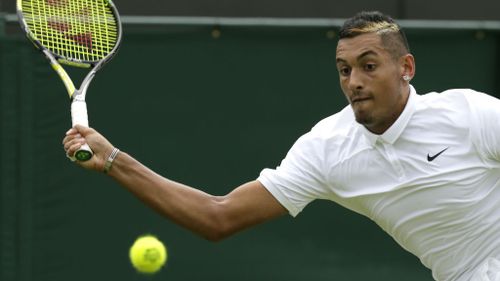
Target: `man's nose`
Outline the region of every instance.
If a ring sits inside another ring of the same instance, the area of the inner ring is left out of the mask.
[[[362,74],[360,71],[353,69],[352,69],[350,74],[348,87],[351,91],[363,89],[363,79]]]

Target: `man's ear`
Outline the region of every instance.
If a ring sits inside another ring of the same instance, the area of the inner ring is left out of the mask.
[[[406,81],[410,81],[415,75],[415,70],[416,65],[415,64],[415,60],[412,54],[407,54],[401,57],[401,77],[404,77],[405,82]]]

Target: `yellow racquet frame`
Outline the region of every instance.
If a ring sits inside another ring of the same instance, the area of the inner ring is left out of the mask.
[[[88,127],[88,121],[87,106],[85,100],[87,89],[95,74],[100,68],[116,54],[120,44],[122,36],[121,22],[117,9],[111,0],[17,0],[16,6],[20,24],[27,36],[32,42],[47,58],[51,65],[63,82],[71,100],[71,109],[72,125],[80,124]],[[76,88],[72,80],[60,63],[67,65],[86,68],[92,68],[82,82],[80,88]],[[90,147],[86,143],[74,155],[69,156],[72,160],[87,161],[92,157],[93,153]]]

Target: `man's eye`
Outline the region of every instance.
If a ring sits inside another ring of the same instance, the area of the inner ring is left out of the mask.
[[[374,64],[367,64],[366,63],[365,68],[367,71],[372,71],[376,69],[376,65]]]
[[[340,68],[339,71],[341,75],[346,76],[350,74],[350,69],[346,67],[342,67],[344,68]]]

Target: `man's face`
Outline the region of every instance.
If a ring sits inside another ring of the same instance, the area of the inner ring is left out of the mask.
[[[374,33],[368,33],[351,38],[346,38],[339,40],[336,53],[336,61],[340,79],[341,88],[352,107],[357,121],[375,134],[381,134],[391,126],[396,120],[404,108],[408,94],[408,87],[401,78],[405,73],[405,64],[404,57],[398,60],[394,59],[384,46],[379,34]]]

